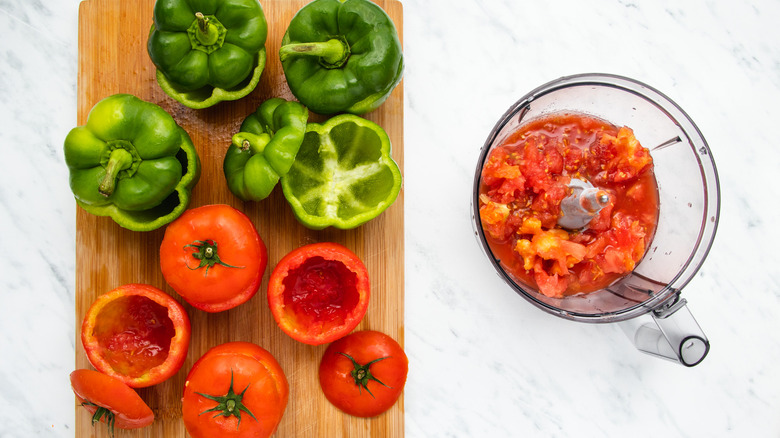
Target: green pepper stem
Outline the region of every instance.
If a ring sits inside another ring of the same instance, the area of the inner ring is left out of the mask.
[[[124,149],[118,148],[111,151],[107,165],[105,167],[106,172],[98,187],[98,190],[101,195],[108,197],[112,195],[115,189],[118,176],[120,171],[130,168],[133,162],[133,157],[131,153]]]
[[[196,12],[195,15],[197,20],[199,32],[196,33],[196,37],[200,43],[206,46],[210,46],[216,43],[219,37],[219,31],[214,25],[210,23],[210,19],[200,12]]]
[[[327,68],[339,68],[346,62],[351,52],[349,46],[345,40],[333,38],[325,42],[293,43],[282,46],[279,51],[280,59],[283,62],[291,56],[303,55],[304,56],[315,56],[319,57],[322,64]]]

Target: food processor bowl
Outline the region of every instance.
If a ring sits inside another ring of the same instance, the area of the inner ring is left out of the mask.
[[[712,244],[718,224],[720,200],[717,172],[710,150],[702,134],[690,118],[677,104],[654,88],[629,78],[606,74],[580,74],[557,79],[531,91],[510,107],[494,127],[481,150],[475,174],[472,198],[472,221],[479,244],[502,279],[514,290],[534,305],[554,315],[574,321],[597,323],[625,322],[624,328],[639,350],[691,366],[699,363],[709,351],[709,342],[691,316],[680,293],[700,268]],[[483,166],[491,151],[525,123],[551,114],[568,112],[593,116],[617,126],[628,126],[652,156],[659,197],[659,217],[654,236],[641,260],[632,272],[599,291],[558,298],[547,297],[508,273],[490,248],[479,218],[479,193]],[[646,323],[641,317],[649,315],[653,321]],[[687,314],[693,322],[680,320]]]

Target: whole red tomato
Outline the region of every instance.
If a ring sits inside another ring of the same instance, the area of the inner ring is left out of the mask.
[[[207,205],[189,210],[167,226],[160,250],[161,269],[166,282],[183,298],[194,307],[209,312],[219,312],[238,306],[253,297],[259,288],[267,263],[267,248],[250,219],[243,213],[229,205]]]
[[[70,375],[71,385],[78,402],[88,411],[92,414],[92,423],[99,421],[107,423],[112,437],[114,428],[127,429],[135,429],[150,425],[154,420],[154,414],[148,406],[135,391],[118,379],[96,371],[85,369],[73,371]]]
[[[361,321],[367,310],[370,293],[370,284],[366,267],[357,255],[342,245],[328,242],[304,245],[294,250],[281,259],[272,272],[268,287],[268,302],[273,315],[280,328],[291,337],[306,344],[319,345],[334,341],[352,331]]]
[[[408,358],[400,345],[386,334],[376,331],[359,331],[346,336],[330,344],[324,353],[319,369],[319,378],[321,387],[327,399],[338,408],[350,415],[361,417],[371,417],[381,414],[394,405],[404,388],[408,371]]]
[[[181,367],[186,357],[190,341],[191,329],[189,317],[181,304],[164,292],[152,286],[143,284],[128,284],[119,287],[97,298],[86,312],[81,329],[81,340],[90,363],[99,371],[116,378],[133,388],[145,387],[157,384],[174,375]]]
[[[230,342],[211,348],[194,364],[186,379],[182,403],[182,414],[186,429],[193,438],[268,437],[274,433],[286,408],[289,392],[288,382],[282,369],[273,356],[260,346],[246,342]]]

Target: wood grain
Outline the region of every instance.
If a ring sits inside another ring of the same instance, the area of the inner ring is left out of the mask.
[[[136,431],[117,431],[116,437],[188,437],[181,419],[181,396],[186,375],[195,361],[211,347],[229,341],[251,341],[267,349],[278,359],[290,383],[290,401],[275,437],[402,437],[404,433],[403,398],[387,413],[371,419],[360,419],[341,413],[326,400],[318,386],[317,367],[326,346],[312,347],[294,341],[277,328],[267,304],[266,289],[270,271],[286,253],[303,244],[324,241],[338,242],[352,249],[366,264],[371,280],[371,297],[368,312],[357,329],[381,330],[404,344],[404,189],[394,204],[379,217],[356,229],[311,231],[297,223],[278,186],[268,199],[254,203],[244,203],[229,192],[221,169],[223,157],[241,121],[268,97],[293,98],[288,88],[278,58],[279,43],[291,19],[307,0],[260,0],[269,24],[267,65],[256,91],[240,101],[224,102],[203,111],[186,108],[164,94],[154,79],[155,69],[146,52],[146,39],[152,23],[153,0],[84,0],[79,7],[78,70],[78,124],[84,124],[91,107],[101,99],[116,93],[129,93],[164,107],[191,136],[203,165],[201,178],[194,190],[190,208],[208,204],[225,203],[244,211],[253,221],[269,250],[268,266],[259,293],[247,303],[228,311],[211,315],[190,307],[165,282],[159,269],[159,246],[165,229],[144,233],[125,230],[108,218],[96,217],[78,208],[76,220],[76,339],[80,339],[80,323],[95,297],[123,284],[138,282],[157,286],[183,302],[191,318],[192,338],[188,357],[181,370],[170,380],[138,392],[157,415],[153,425]],[[403,171],[403,81],[379,109],[365,116],[381,125],[390,135],[394,158]],[[105,427],[92,428],[88,412],[76,404],[76,437],[109,437]],[[402,4],[395,0],[376,0],[393,19],[402,39],[403,21]],[[76,344],[75,368],[91,368],[80,342]],[[312,122],[323,118],[312,115]]]

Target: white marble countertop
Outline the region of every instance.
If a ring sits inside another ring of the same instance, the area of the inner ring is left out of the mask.
[[[780,283],[778,279],[780,228],[776,224],[780,148],[772,131],[780,119],[780,2],[767,0],[725,1],[527,0],[482,1],[404,0],[405,86],[405,187],[406,253],[405,346],[412,365],[405,393],[406,437],[622,436],[741,437],[780,437]],[[560,76],[588,72],[614,73],[638,79],[669,95],[694,119],[708,141],[719,170],[723,202],[717,238],[703,267],[682,294],[713,345],[708,357],[697,367],[689,368],[638,353],[617,326],[575,323],[544,314],[503,285],[479,250],[470,223],[469,196],[478,153],[494,123],[515,100],[533,88]],[[74,365],[75,206],[68,185],[61,147],[67,131],[76,125],[77,25],[78,0],[0,0],[0,138],[5,168],[0,174],[0,247],[5,261],[0,269],[0,437],[74,436],[73,396],[67,378]]]

